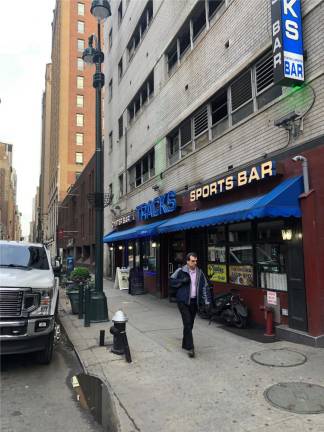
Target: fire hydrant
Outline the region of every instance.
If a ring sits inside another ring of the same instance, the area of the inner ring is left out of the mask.
[[[132,362],[127,338],[126,331],[126,323],[128,319],[122,310],[118,310],[112,318],[112,321],[114,325],[110,328],[110,332],[113,336],[113,346],[111,352],[116,354],[121,355],[125,354],[127,362]]]
[[[274,336],[273,321],[273,308],[272,308],[268,306],[260,306],[260,309],[264,311],[265,315],[266,325],[266,332],[263,334],[266,336]]]

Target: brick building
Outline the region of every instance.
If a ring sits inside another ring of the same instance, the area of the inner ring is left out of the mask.
[[[106,273],[113,277],[116,266],[140,266],[144,271],[144,284],[147,291],[163,297],[168,296],[168,277],[184,260],[185,251],[192,250],[198,251],[201,266],[213,283],[215,293],[237,288],[249,308],[251,321],[264,325],[264,314],[259,307],[273,302],[274,317],[279,333],[314,344],[324,344],[324,281],[320,269],[324,264],[324,237],[323,210],[324,182],[322,173],[324,166],[324,1],[301,1],[305,70],[305,83],[293,86],[275,84],[272,35],[271,1],[257,0],[248,5],[245,0],[179,0],[127,2],[123,0],[113,11],[112,17],[106,28],[107,48],[106,62],[105,131],[105,185],[114,195],[112,206],[105,213]],[[307,170],[302,171],[302,163],[291,159],[298,155],[307,159],[310,191],[303,189]]]
[[[58,220],[59,231],[58,236],[58,246],[62,251],[64,259],[68,256],[74,256],[76,264],[93,268],[95,260],[95,210],[89,203],[88,195],[94,193],[95,175],[95,157],[93,156],[74,184],[70,188],[59,209]]]
[[[71,1],[57,0],[52,25],[52,58],[51,68],[47,67],[46,74],[46,90],[43,102],[43,146],[41,188],[42,218],[45,226],[46,240],[50,243],[52,254],[57,254],[56,238],[59,207],[66,196],[69,189],[74,183],[94,153],[95,147],[95,98],[92,84],[93,68],[86,68],[81,57],[88,42],[88,36],[96,32],[97,24],[90,12],[91,0]]]

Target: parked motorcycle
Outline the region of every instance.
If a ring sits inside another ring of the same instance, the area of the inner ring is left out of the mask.
[[[242,303],[243,299],[241,299],[237,290],[233,289],[229,292],[214,295],[211,287],[211,295],[212,301],[210,307],[207,309],[202,307],[199,311],[200,316],[203,318],[209,319],[209,322],[218,318],[224,321],[226,325],[233,325],[238,328],[246,328],[247,325],[248,313],[247,307]]]

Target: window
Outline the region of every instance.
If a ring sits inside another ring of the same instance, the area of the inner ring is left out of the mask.
[[[148,153],[133,166],[129,171],[129,179],[130,189],[132,190],[136,187],[140,186],[144,182],[155,175],[155,154],[153,149]]]
[[[109,49],[113,48],[112,47],[113,39],[113,30],[111,27],[109,34],[109,42],[108,40]]]
[[[282,86],[274,85],[273,64],[273,57],[271,52],[257,62],[255,67],[256,73],[256,93],[258,108],[261,108],[265,105],[281,95],[282,93]]]
[[[77,42],[77,49],[79,52],[83,52],[85,48],[85,43],[83,39],[78,39]]]
[[[112,130],[109,134],[109,152],[112,152],[113,148],[113,134]]]
[[[82,133],[76,133],[76,145],[83,145],[84,141],[84,134]]]
[[[84,87],[84,77],[78,76],[77,79],[77,88],[79,89],[83,89]]]
[[[108,186],[108,194],[111,202],[112,202],[113,196],[113,183],[110,183]]]
[[[185,156],[186,155],[192,151],[192,137],[191,124],[191,120],[190,118],[183,122],[183,123],[180,127],[180,145],[181,157]]]
[[[78,107],[82,108],[84,105],[84,96],[82,95],[77,95],[76,97],[76,101],[77,107]]]
[[[227,269],[228,265],[226,253],[226,247],[225,243],[226,237],[226,230],[224,226],[220,226],[220,227],[209,229],[207,239],[208,239],[207,254],[208,259],[207,270],[207,274],[210,281],[215,282],[227,282]]]
[[[84,69],[84,62],[82,58],[78,58],[77,61],[77,70],[79,71],[83,71]]]
[[[75,154],[75,160],[76,164],[83,164],[83,153],[77,152]]]
[[[109,83],[108,94],[108,101],[110,102],[112,98],[113,94],[113,80],[111,79]]]
[[[231,92],[232,114],[232,125],[238,122],[249,115],[253,112],[252,88],[251,73],[251,68],[244,73],[239,76],[231,85]]]
[[[85,23],[82,21],[78,21],[77,24],[77,29],[78,33],[82,33],[83,34],[85,30]]]
[[[118,25],[120,25],[122,21],[123,15],[123,7],[122,0],[121,1],[118,8]]]
[[[155,272],[156,270],[156,249],[157,249],[156,245],[156,241],[155,241],[151,239],[143,239],[142,244],[142,252],[143,262],[142,260],[143,269],[147,271]]]
[[[124,194],[124,188],[123,183],[124,175],[122,174],[120,175],[119,176],[119,195],[121,198]]]
[[[80,178],[81,173],[82,172],[75,172],[75,180],[78,180],[79,176]]]
[[[84,125],[84,115],[82,114],[76,114],[76,125],[80,127],[83,127]]]
[[[120,139],[123,135],[123,115],[119,118],[118,123],[119,137]]]
[[[179,142],[179,130],[178,130],[172,134],[168,137],[168,141],[169,159],[169,163],[170,165],[174,163],[179,160],[180,155]]]
[[[208,107],[209,106],[205,105],[193,116],[193,127],[194,133],[195,149],[199,148],[200,147],[205,144],[209,140],[208,133]]]
[[[208,18],[211,19],[225,2],[225,0],[208,0]]]
[[[205,0],[199,0],[196,7],[194,11],[194,14],[192,18],[193,36],[193,40],[201,33],[206,26],[206,19],[205,4]]]
[[[131,102],[130,103],[127,108],[128,116],[129,121],[131,122],[136,114],[140,111],[141,107],[153,96],[154,92],[154,69],[149,76],[142,85]]]
[[[118,74],[119,80],[122,78],[123,74],[123,58],[121,58],[118,64]]]
[[[149,0],[146,5],[131,37],[127,45],[128,55],[128,60],[131,61],[135,53],[135,51],[138,46],[147,32],[153,17],[153,1]]]
[[[82,3],[78,3],[77,6],[77,12],[79,16],[84,16],[85,12],[85,5]]]

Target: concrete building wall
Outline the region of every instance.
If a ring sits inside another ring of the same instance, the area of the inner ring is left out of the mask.
[[[222,87],[228,84],[245,69],[271,48],[271,18],[270,3],[263,0],[254,0],[248,4],[245,0],[226,1],[207,27],[199,36],[169,77],[167,69],[165,51],[197,2],[191,1],[153,0],[153,19],[131,62],[127,61],[127,45],[145,5],[146,1],[130,2],[120,25],[115,4],[112,18],[106,26],[105,39],[113,28],[113,48],[106,54],[105,143],[109,143],[109,132],[113,131],[113,151],[105,144],[105,187],[113,183],[115,205],[121,206],[121,213],[134,209],[137,205],[171,189],[179,191],[186,187],[222,174],[231,166],[235,169],[262,158],[266,154],[275,154],[287,147],[296,147],[309,140],[324,133],[324,23],[324,2],[320,0],[302,2],[304,34],[304,49],[308,52],[305,66],[306,86],[297,92],[285,87],[282,95],[233,126],[172,166],[165,164],[167,148],[166,135],[194,112]],[[118,175],[128,169],[158,142],[164,156],[156,156],[155,163],[159,168],[156,176],[123,197],[118,198]],[[154,96],[132,123],[128,122],[126,108],[144,81],[154,69]],[[288,132],[282,128],[274,127],[274,120],[293,110],[298,110],[303,116],[301,135],[288,141]],[[127,131],[122,138],[118,139],[118,119],[122,114]],[[105,232],[110,231],[112,215],[108,208],[105,214]],[[124,61],[124,76],[118,80],[118,63],[123,56]],[[107,85],[113,78],[113,96],[110,102]],[[159,191],[155,192],[151,189],[154,184],[159,184]]]

